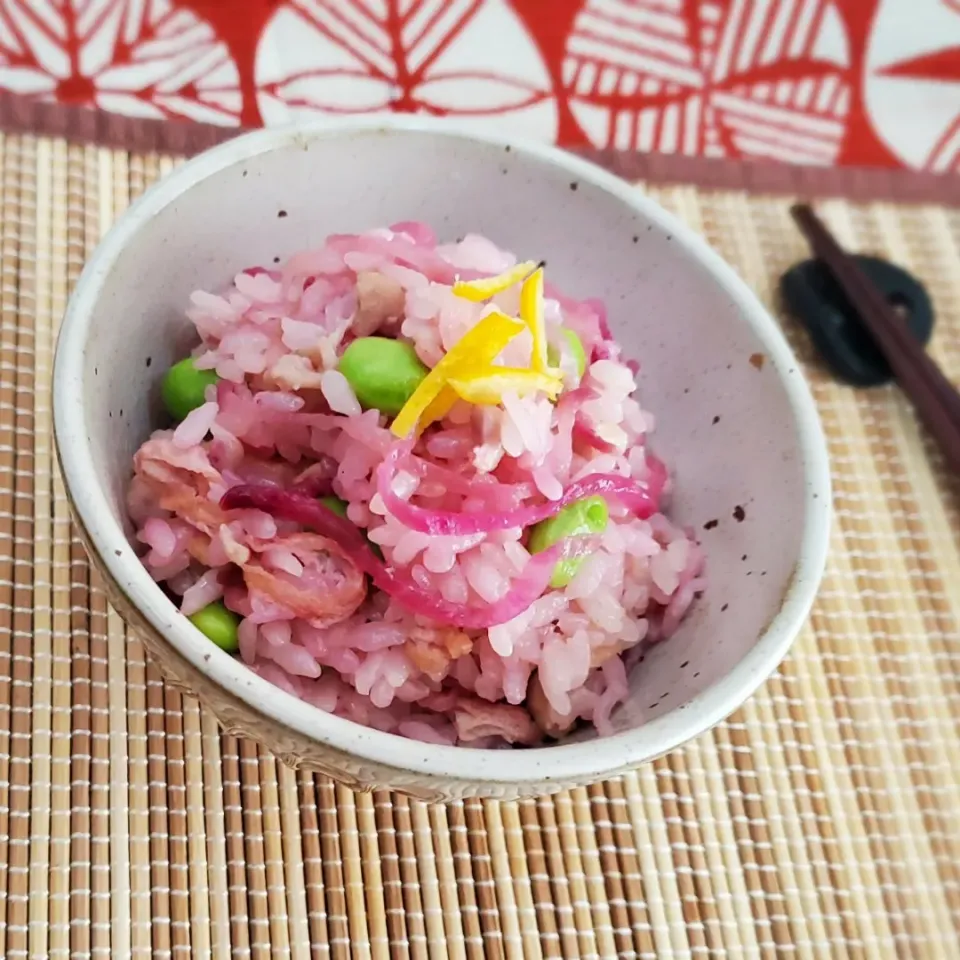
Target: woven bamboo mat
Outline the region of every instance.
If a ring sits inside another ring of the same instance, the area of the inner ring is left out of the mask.
[[[252,744],[221,734],[210,715],[166,686],[107,604],[72,532],[51,446],[49,390],[53,344],[65,300],[86,256],[120,210],[175,161],[25,135],[0,140],[0,957],[570,957],[827,956],[957,958],[960,948],[960,497],[895,389],[854,394],[819,373],[801,336],[785,325],[810,374],[832,448],[837,518],[827,576],[812,619],[781,671],[734,718],[682,750],[618,780],[547,799],[516,804],[468,802],[433,808],[384,793],[360,796],[313,775],[290,772]],[[888,256],[926,280],[940,314],[934,354],[954,380],[960,378],[960,212],[933,207],[856,206],[829,200],[821,208],[843,242]],[[769,302],[779,273],[804,253],[783,199],[651,186],[650,192],[704,234]]]

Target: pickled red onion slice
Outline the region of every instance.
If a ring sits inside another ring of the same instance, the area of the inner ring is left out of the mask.
[[[264,485],[238,485],[228,490],[220,502],[224,510],[253,508],[261,510],[276,518],[297,523],[336,541],[348,559],[360,570],[369,575],[376,586],[412,612],[446,624],[469,629],[484,629],[507,622],[526,610],[547,589],[555,564],[561,560],[586,554],[593,546],[590,538],[570,538],[531,558],[521,575],[514,579],[508,593],[499,601],[481,606],[470,606],[449,602],[433,592],[425,590],[378,559],[360,530],[347,520],[335,514],[317,501],[301,493]]]
[[[559,500],[502,511],[484,511],[464,513],[423,508],[408,502],[394,492],[392,482],[410,450],[408,442],[394,446],[377,470],[377,490],[387,510],[403,524],[413,530],[432,535],[460,536],[516,528],[525,528],[557,514],[560,510],[583,497],[599,495],[617,498],[642,520],[658,512],[660,496],[666,481],[666,470],[657,458],[649,457],[650,478],[646,484],[613,474],[590,475],[569,485]]]

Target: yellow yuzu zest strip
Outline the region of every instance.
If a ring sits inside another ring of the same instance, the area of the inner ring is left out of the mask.
[[[453,376],[448,381],[449,387],[464,400],[477,405],[499,405],[502,401],[502,397],[505,392],[511,392],[519,396],[525,396],[541,391],[553,399],[562,391],[562,382],[554,377],[533,370],[496,367],[490,367],[484,370],[478,370]]]
[[[550,370],[547,358],[547,345],[544,316],[544,273],[542,265],[527,277],[521,289],[520,302],[520,318],[530,330],[533,338],[532,367],[536,372],[555,374]]]
[[[538,265],[532,261],[526,261],[518,264],[506,271],[496,276],[468,281],[456,281],[452,288],[455,295],[474,302],[482,302],[520,282],[532,272]]]
[[[419,385],[392,423],[391,430],[397,437],[407,437],[416,428],[424,413],[440,394],[450,376],[490,364],[508,343],[525,328],[522,323],[499,312],[494,312],[484,317],[459,340],[441,359]]]
[[[423,431],[428,425],[441,419],[447,415],[460,398],[448,381],[442,388],[440,392],[422,413],[419,422],[419,432]]]

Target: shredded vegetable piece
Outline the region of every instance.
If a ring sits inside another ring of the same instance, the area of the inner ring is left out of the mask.
[[[443,419],[451,410],[459,398],[454,389],[446,383],[439,393],[423,412],[420,419],[421,423],[421,430],[430,424]]]
[[[413,530],[427,534],[460,536],[497,530],[528,527],[552,516],[571,503],[584,497],[595,495],[616,497],[643,520],[658,512],[660,496],[666,481],[666,470],[657,458],[649,457],[650,477],[646,485],[625,477],[611,474],[590,475],[568,486],[560,499],[537,505],[528,505],[505,511],[466,513],[427,509],[410,503],[393,492],[392,482],[409,450],[409,444],[397,444],[377,469],[377,489],[389,512],[403,524]]]
[[[446,624],[468,629],[484,629],[507,622],[526,610],[546,590],[556,562],[586,554],[596,546],[589,538],[570,538],[531,558],[521,575],[514,580],[508,593],[498,601],[482,606],[469,606],[450,602],[416,584],[387,566],[375,556],[361,531],[348,521],[329,510],[316,500],[299,493],[264,485],[239,485],[228,490],[221,501],[221,507],[227,510],[249,508],[262,510],[275,518],[295,522],[337,542],[346,557],[361,571],[369,575],[375,585],[412,612]]]
[[[522,284],[520,302],[520,317],[530,330],[533,338],[532,365],[535,371],[556,376],[558,372],[550,370],[547,357],[547,342],[544,315],[544,271],[542,263]]]
[[[536,262],[526,261],[517,264],[508,270],[496,276],[464,281],[457,281],[453,286],[453,294],[474,302],[482,302],[520,282],[532,272],[537,266]]]
[[[492,362],[508,343],[524,329],[523,324],[499,312],[494,312],[484,317],[461,338],[441,359],[419,385],[392,423],[391,430],[398,438],[406,437],[416,430],[422,431],[428,424],[423,414],[434,404],[447,382],[448,377],[458,372],[484,366]],[[433,413],[442,408],[442,403],[434,406]]]
[[[502,401],[502,396],[506,391],[521,396],[542,392],[555,399],[563,388],[562,381],[547,374],[532,370],[497,367],[490,367],[485,369],[462,373],[450,378],[448,382],[453,391],[463,399],[475,405],[499,405]]]

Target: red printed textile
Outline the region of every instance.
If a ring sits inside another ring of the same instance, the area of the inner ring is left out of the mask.
[[[0,0],[0,90],[132,116],[186,119],[228,126],[280,123],[295,118],[395,111],[449,116],[471,127],[504,131],[570,146],[780,161],[816,165],[867,165],[949,172],[960,167],[960,0]]]

